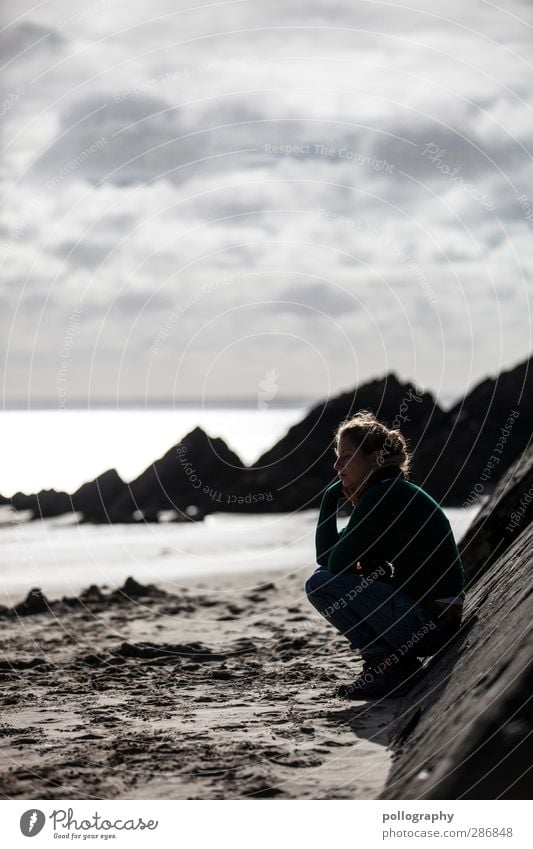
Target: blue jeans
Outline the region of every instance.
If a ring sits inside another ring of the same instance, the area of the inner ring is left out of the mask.
[[[440,630],[424,607],[409,595],[386,582],[348,572],[335,574],[322,565],[307,580],[305,588],[310,603],[350,642],[351,646],[364,654],[390,653],[395,651],[416,656],[417,649],[423,638],[435,638]]]

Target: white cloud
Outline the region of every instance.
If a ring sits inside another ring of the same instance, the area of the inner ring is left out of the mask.
[[[4,145],[2,323],[11,334],[6,381],[8,398],[16,397],[28,380],[28,350],[33,348],[32,393],[55,397],[58,348],[72,309],[82,309],[69,379],[73,395],[103,395],[132,397],[147,380],[157,398],[173,385],[177,361],[190,344],[180,382],[182,394],[197,394],[207,374],[217,376],[213,392],[252,392],[257,370],[281,357],[284,371],[282,393],[320,394],[390,370],[452,395],[530,352],[531,226],[519,197],[532,183],[530,139],[532,87],[526,72],[533,53],[528,36],[527,7],[517,1],[505,10],[486,4],[443,3],[393,4],[338,2],[187,4],[126,5],[120,0],[100,0],[80,6],[57,0],[40,6],[6,2],[4,19],[23,17],[6,28],[4,36],[10,59],[4,83]],[[194,300],[180,315],[155,359],[148,349],[173,311],[188,298]],[[235,281],[198,296],[202,286],[229,277]],[[259,300],[296,302],[301,305],[253,306]],[[310,344],[317,360],[307,359]]]

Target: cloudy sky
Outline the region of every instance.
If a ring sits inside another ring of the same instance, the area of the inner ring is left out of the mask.
[[[531,297],[533,273],[533,167],[532,163],[533,11],[530,3],[512,0],[503,7],[480,0],[413,0],[408,4],[362,0],[235,0],[229,2],[93,0],[89,2],[4,0],[2,7],[2,179],[0,308],[4,404],[67,406],[79,398],[86,403],[224,398],[323,398],[390,371],[445,400],[455,398],[486,376],[523,360],[531,352]]]

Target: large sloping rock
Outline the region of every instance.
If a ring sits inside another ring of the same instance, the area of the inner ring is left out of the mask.
[[[533,552],[533,525],[523,522],[505,551],[480,573],[467,596],[463,629],[448,646],[430,660],[417,683],[399,704],[393,742],[397,751],[382,799],[526,799],[531,794],[530,755],[530,737],[533,727],[532,683],[533,655],[531,572]],[[524,487],[528,481],[521,479],[518,487]],[[525,468],[530,469],[531,451]],[[489,516],[484,527],[491,523],[489,506]]]
[[[480,495],[490,495],[501,476],[530,445],[533,428],[533,362],[529,359],[514,368],[482,381],[459,402],[454,405],[420,445],[416,452],[415,481],[425,487],[436,500],[449,506],[461,506],[475,502]]]
[[[511,467],[500,480],[492,496],[484,505],[461,540],[460,550],[468,585],[475,581],[495,560],[503,555],[519,534],[533,519],[533,448],[529,448]]]
[[[416,477],[416,453],[421,442],[436,428],[444,424],[446,416],[429,393],[420,393],[410,384],[403,384],[392,374],[317,405],[279,441],[250,467],[255,472],[256,488],[275,493],[275,500],[270,508],[277,510],[289,510],[319,506],[324,487],[335,479],[334,434],[340,422],[362,409],[369,409],[391,426],[400,427],[414,453],[414,477]]]
[[[322,490],[334,477],[333,434],[342,420],[362,409],[369,409],[391,427],[400,427],[407,439],[412,455],[410,479],[421,486],[439,502],[448,506],[463,506],[475,502],[481,494],[489,495],[504,472],[522,453],[530,443],[533,426],[533,368],[529,360],[495,377],[484,380],[448,412],[441,410],[431,394],[418,392],[411,384],[402,384],[393,373],[317,405],[251,467],[258,474],[256,488],[273,491],[275,497],[270,510],[287,510],[319,506]]]

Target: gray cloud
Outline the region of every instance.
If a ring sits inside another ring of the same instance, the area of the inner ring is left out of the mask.
[[[29,380],[28,350],[34,349],[31,392],[54,397],[59,342],[73,308],[82,310],[69,379],[73,394],[82,395],[89,379],[88,360],[96,357],[90,392],[115,398],[120,363],[120,389],[131,398],[150,372],[153,394],[160,398],[173,383],[177,361],[189,347],[180,385],[183,394],[195,394],[211,367],[216,369],[216,392],[252,392],[257,369],[283,359],[283,393],[314,394],[329,385],[346,388],[355,372],[362,380],[393,368],[407,378],[458,395],[468,383],[526,356],[532,346],[527,319],[532,288],[531,231],[527,203],[533,206],[530,125],[533,86],[524,71],[533,53],[523,21],[530,9],[517,1],[504,10],[485,4],[419,2],[415,5],[313,1],[232,3],[204,8],[158,0],[147,8],[100,0],[78,8],[63,0],[37,7],[10,0],[3,6],[10,62],[4,81],[4,100],[2,330],[10,334],[5,390],[12,399]],[[310,344],[322,353],[330,372],[318,386],[312,369],[301,369]],[[157,356],[149,348],[175,310],[178,316]],[[296,303],[254,309],[255,300]],[[354,345],[355,364],[341,337]],[[316,311],[323,313],[317,338]]]

